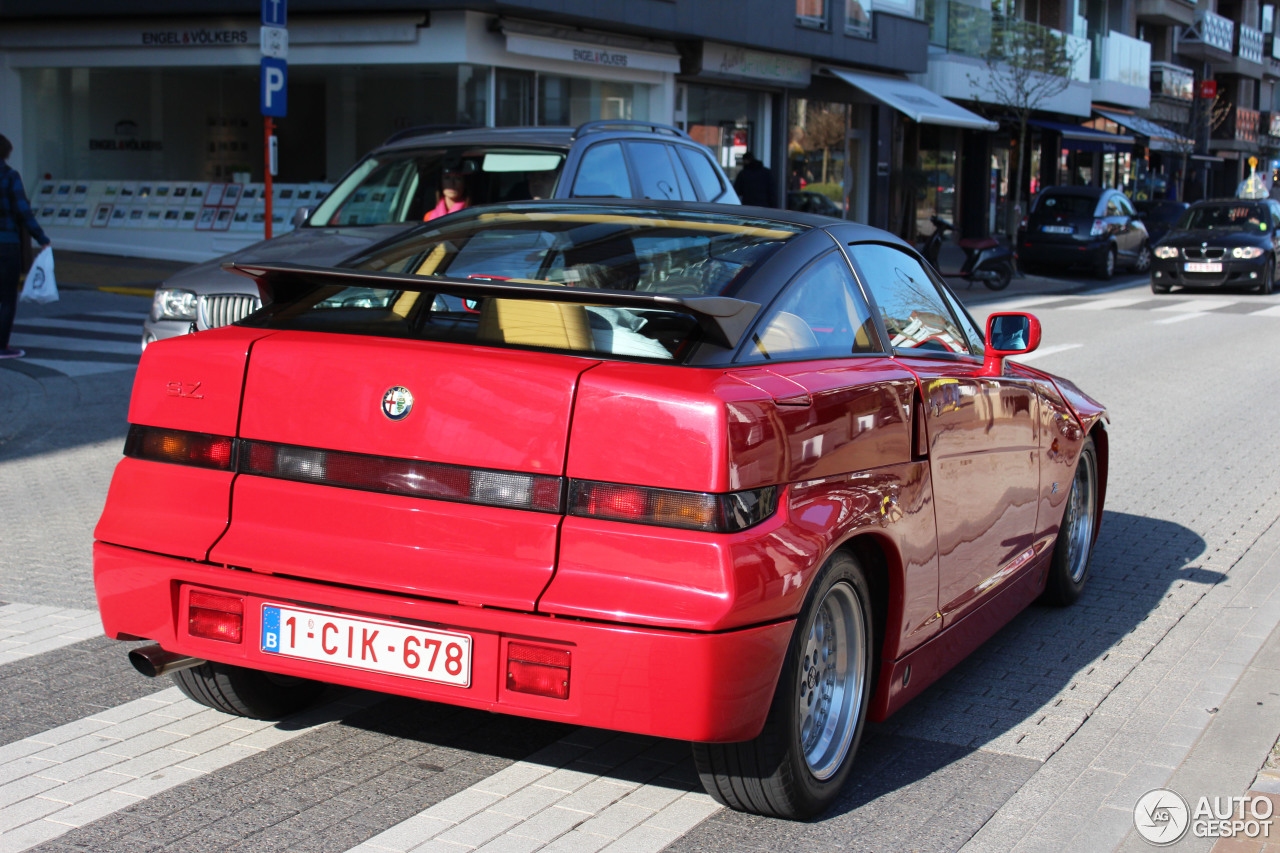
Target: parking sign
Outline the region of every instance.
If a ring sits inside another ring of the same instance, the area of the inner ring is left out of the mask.
[[[262,0],[262,24],[266,26],[279,27],[287,27],[287,0]]]
[[[283,117],[287,112],[287,61],[264,56],[260,61],[260,76],[261,112],[264,116]]]

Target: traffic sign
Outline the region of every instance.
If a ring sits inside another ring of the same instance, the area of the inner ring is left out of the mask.
[[[263,116],[282,117],[287,114],[287,61],[264,56],[260,61],[261,75],[260,92],[260,108]]]
[[[262,25],[283,28],[287,26],[287,0],[262,0]]]
[[[282,27],[262,26],[260,30],[260,55],[283,60],[288,59],[288,30]]]

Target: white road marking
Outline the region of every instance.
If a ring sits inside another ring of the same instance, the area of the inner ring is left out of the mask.
[[[1189,312],[1155,321],[1156,325],[1171,324],[1202,317],[1209,316],[1205,312],[1198,311],[1194,312]]]
[[[1039,358],[1082,347],[1084,344],[1076,343],[1070,344],[1063,344],[1040,348],[1028,354],[1013,357],[1013,361],[1023,362],[1030,361]]]
[[[274,723],[224,715],[186,698],[174,687],[0,747],[0,851],[19,853],[154,795],[340,719],[354,710],[378,700],[368,694],[357,694],[353,700],[332,702],[288,719],[288,728],[278,728]]]
[[[1099,311],[1123,308],[1146,301],[1148,297],[1115,297],[1107,299],[1100,299],[1077,305],[1068,306],[1063,310],[1080,310]]]
[[[688,760],[687,744],[582,728],[551,745],[352,848],[348,853],[405,853],[412,850],[467,850],[493,843],[493,849],[526,851],[609,851],[633,853],[656,853],[722,808],[692,780],[681,778],[678,771]]]
[[[101,635],[104,631],[97,611],[16,603],[0,605],[0,664],[35,655]]]
[[[1193,299],[1172,304],[1153,309],[1162,312],[1184,312],[1203,313],[1216,310],[1236,304],[1236,300],[1210,299],[1195,300]]]
[[[1006,302],[999,302],[999,311],[1015,311],[1041,304],[1060,300],[1069,297],[1059,294],[1051,295],[1027,297],[1015,297]],[[990,303],[993,305],[997,303]],[[985,305],[982,307],[989,307]]]
[[[1276,305],[1255,312],[1251,312],[1248,316],[1258,316],[1275,317],[1280,316],[1280,305]]]

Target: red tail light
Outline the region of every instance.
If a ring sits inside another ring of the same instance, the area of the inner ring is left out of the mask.
[[[571,480],[568,514],[611,520],[716,532],[735,532],[753,526],[773,514],[777,505],[777,489],[773,487],[722,494],[665,489],[581,480]]]
[[[131,425],[126,440],[124,453],[128,457],[230,471],[234,461],[234,439],[230,437],[183,431]]]
[[[507,689],[516,692],[533,694],[559,699],[568,699],[572,654],[567,650],[513,642],[508,644],[507,661]]]
[[[193,637],[236,643],[240,643],[242,639],[243,621],[243,602],[240,598],[209,593],[191,591],[188,604],[188,631]]]

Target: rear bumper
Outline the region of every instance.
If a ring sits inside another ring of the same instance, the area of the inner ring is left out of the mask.
[[[1051,243],[1020,240],[1017,247],[1017,255],[1020,262],[1033,264],[1082,265],[1093,265],[1101,263],[1110,247],[1110,243],[1104,240],[1078,241]]]
[[[751,739],[762,729],[795,620],[738,630],[710,633],[643,628],[441,603],[407,596],[352,589],[225,568],[95,542],[94,576],[102,619],[108,637],[150,639],[171,652],[234,665],[490,711],[690,741],[725,742]],[[452,686],[391,674],[269,654],[260,649],[262,606],[266,602],[287,604],[361,618],[387,620],[469,634],[472,638],[472,668],[469,687]],[[569,697],[564,700],[511,691],[506,688],[506,651],[508,640],[553,645],[571,652]],[[244,600],[244,640],[235,643],[192,637],[187,630],[186,597],[193,588],[238,596]]]

